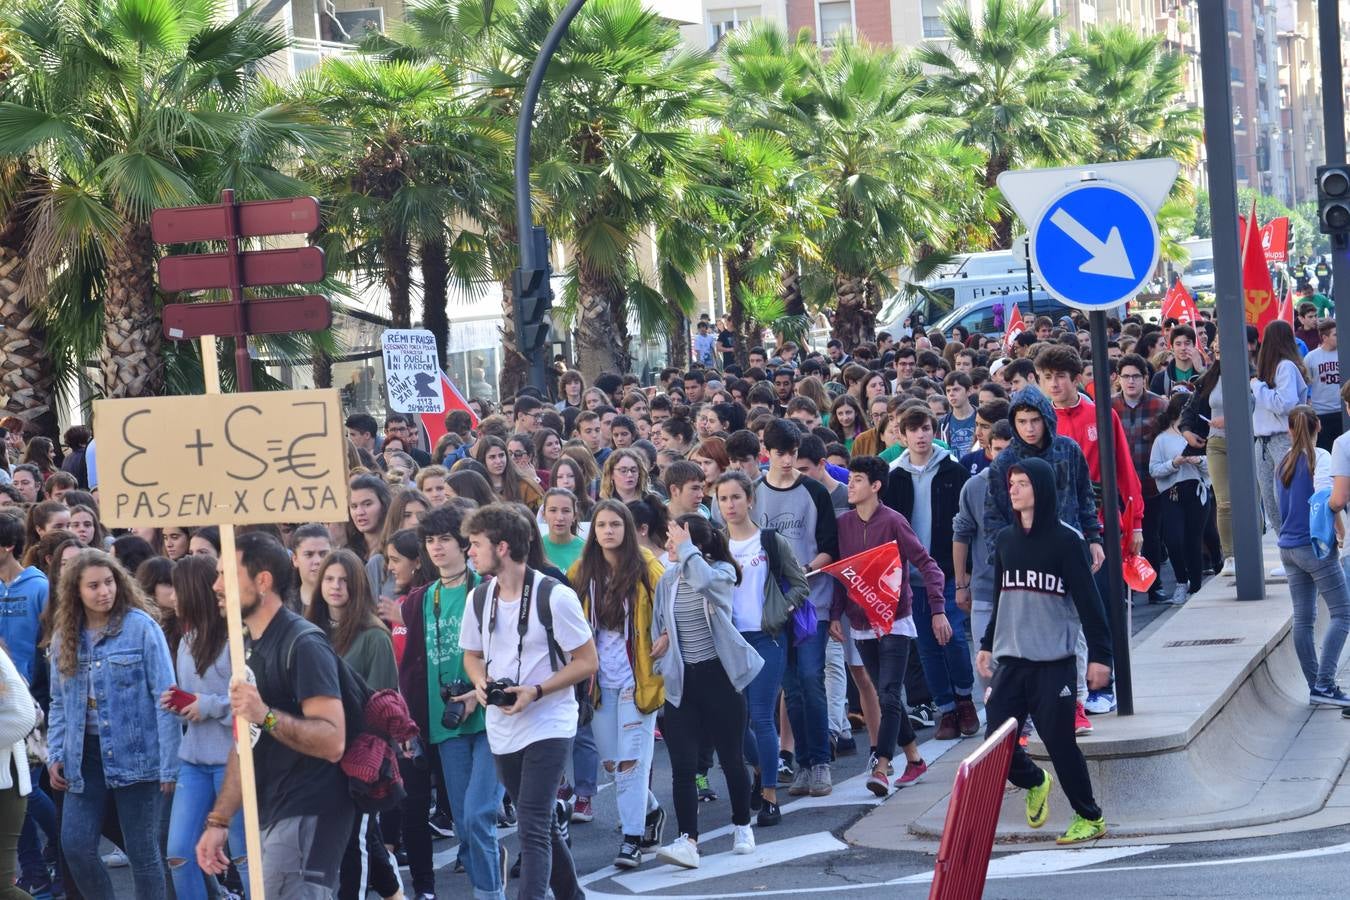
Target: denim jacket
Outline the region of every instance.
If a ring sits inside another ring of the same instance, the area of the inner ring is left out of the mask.
[[[58,670],[59,647],[55,639],[51,648],[51,707],[49,717],[49,763],[62,763],[71,793],[83,793],[82,767],[90,676],[93,684],[106,785],[112,789],[142,782],[176,782],[179,763],[178,752],[183,729],[177,715],[159,707],[159,696],[176,682],[166,640],[158,624],[144,611],[129,609],[120,622],[111,622],[108,630],[92,647],[86,634],[81,634],[77,674],[67,677]]]

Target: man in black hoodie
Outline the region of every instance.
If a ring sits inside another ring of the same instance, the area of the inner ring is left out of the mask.
[[[986,709],[989,734],[1011,716],[1021,724],[1031,715],[1075,815],[1058,844],[1073,844],[1101,837],[1107,828],[1094,798],[1088,770],[1074,734],[1076,669],[1075,649],[1080,628],[1088,644],[1087,683],[1097,689],[1108,683],[1112,658],[1110,631],[1090,567],[1086,540],[1057,517],[1055,473],[1050,463],[1036,456],[1015,461],[1008,471],[1008,496],[1016,519],[995,537],[995,605],[975,663],[982,676],[992,682]],[[1008,780],[1027,791],[1026,815],[1029,826],[1037,829],[1047,821],[1051,776],[1034,764],[1022,746],[1015,746]]]

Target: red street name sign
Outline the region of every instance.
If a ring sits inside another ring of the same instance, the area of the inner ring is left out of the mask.
[[[307,246],[299,248],[244,252],[239,255],[241,266],[241,285],[256,286],[311,283],[324,279],[325,259],[321,248]],[[159,260],[160,287],[165,291],[178,292],[229,287],[231,253],[213,253],[165,257]]]
[[[319,227],[319,203],[315,197],[298,197],[285,199],[253,201],[236,204],[239,229],[235,237],[259,237],[311,233]],[[153,239],[159,243],[183,243],[230,238],[229,209],[224,203],[200,206],[159,209],[152,211],[151,224]]]
[[[249,301],[244,307],[248,334],[278,334],[299,331],[313,332],[327,329],[332,323],[331,306],[325,297],[318,294]],[[215,303],[171,304],[163,309],[163,332],[166,338],[173,340],[193,339],[208,335],[226,335],[234,333],[236,304],[226,302]]]

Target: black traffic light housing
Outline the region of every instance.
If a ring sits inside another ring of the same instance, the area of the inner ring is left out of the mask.
[[[542,262],[542,266],[529,269],[516,268],[513,275],[514,304],[518,346],[522,355],[528,356],[546,347],[550,337],[550,326],[547,319],[553,297],[551,286],[552,270],[548,263],[547,239],[542,228],[535,227],[532,237],[536,242],[536,247],[542,243],[542,252],[536,249],[536,258]]]
[[[1350,164],[1324,165],[1317,169],[1318,205],[1319,228],[1322,233],[1333,236],[1333,245],[1339,248],[1345,247],[1350,236]]]

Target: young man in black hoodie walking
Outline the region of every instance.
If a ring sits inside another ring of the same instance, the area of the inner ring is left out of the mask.
[[[1021,724],[1031,715],[1075,815],[1058,844],[1072,844],[1099,838],[1107,831],[1100,807],[1096,804],[1086,763],[1075,739],[1076,644],[1080,626],[1088,644],[1087,683],[1096,689],[1108,683],[1112,658],[1110,632],[1090,568],[1087,545],[1081,534],[1058,519],[1054,469],[1045,460],[1031,456],[1014,462],[1008,473],[1008,495],[1016,519],[995,537],[995,605],[975,663],[981,675],[993,684],[986,706],[988,734],[1012,716]],[[1035,765],[1022,746],[1015,746],[1008,780],[1027,791],[1026,815],[1029,826],[1039,829],[1047,819],[1051,776]]]

